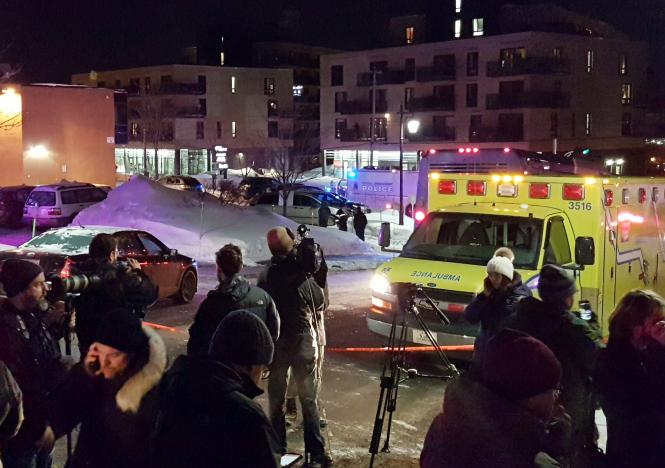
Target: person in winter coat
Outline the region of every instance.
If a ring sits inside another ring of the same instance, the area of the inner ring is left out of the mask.
[[[329,220],[332,215],[332,213],[329,207],[327,202],[323,201],[321,205],[318,210],[318,222],[320,227],[328,227]]]
[[[270,334],[264,323],[249,311],[237,310],[228,314],[221,322],[212,340],[209,356],[179,356],[161,384],[159,417],[151,444],[152,467],[158,468],[277,467],[280,453],[274,432],[260,405],[252,400],[263,392],[258,386],[272,359],[274,347]]]
[[[637,467],[646,468],[665,467],[665,399],[661,396],[665,381],[665,300],[652,291],[637,290],[628,293],[623,297],[610,317],[609,326],[609,341],[606,349],[601,352],[595,376],[595,381],[600,397],[601,405],[607,420],[607,446],[608,466],[619,468]]]
[[[473,357],[473,368],[478,371],[482,363],[484,349],[488,340],[502,328],[504,320],[514,312],[516,306],[523,298],[532,296],[530,290],[523,284],[519,272],[515,271],[511,260],[507,257],[494,256],[487,264],[487,276],[484,281],[484,288],[482,292],[476,295],[465,309],[465,319],[473,324],[480,323],[480,332],[475,341]]]
[[[595,321],[588,322],[580,318],[571,311],[576,290],[575,280],[566,270],[554,265],[545,265],[540,271],[538,289],[541,300],[534,298],[526,298],[520,301],[514,314],[506,320],[505,326],[525,332],[544,342],[554,353],[561,363],[563,370],[561,403],[572,418],[573,428],[572,446],[570,456],[572,466],[588,466],[590,458],[596,453],[595,403],[592,392],[592,376],[599,350],[602,345],[600,332]]]
[[[504,329],[488,341],[480,378],[476,380],[463,376],[454,381],[446,388],[442,413],[436,416],[427,433],[420,459],[420,467],[425,468],[518,468],[557,467],[566,438],[569,434],[569,422],[561,407],[556,402],[562,371],[560,363],[549,348],[534,338],[517,331]]]
[[[86,288],[74,301],[74,308],[76,312],[76,333],[78,338],[81,357],[85,357],[101,321],[106,313],[115,308],[127,308],[134,311],[141,319],[145,314],[145,309],[158,299],[158,288],[141,269],[140,264],[134,259],[128,258],[126,263],[118,263],[118,248],[117,239],[109,234],[98,234],[93,238],[89,247],[89,258],[73,269],[72,274],[98,275],[102,278],[101,284]]]
[[[167,358],[165,345],[157,333],[146,326],[142,326],[140,319],[129,309],[113,309],[104,315],[86,357],[71,370],[66,381],[54,394],[50,403],[51,409],[50,421],[55,434],[60,437],[70,432],[80,423],[80,430],[76,446],[67,466],[71,468],[145,468],[149,463],[149,437],[156,421],[158,397],[158,386],[166,368]]]
[[[336,212],[337,220],[337,224],[340,231],[342,231],[346,232],[348,229],[348,221],[349,215],[346,208],[341,208]]]
[[[271,422],[275,430],[282,454],[286,452],[287,448],[285,414],[285,402],[287,386],[287,372],[290,367],[294,376],[303,413],[303,422],[305,449],[311,456],[311,466],[330,466],[332,461],[325,449],[325,440],[320,430],[320,421],[317,400],[318,396],[317,373],[318,346],[323,342],[318,335],[321,330],[316,322],[318,310],[323,310],[325,299],[323,290],[314,278],[306,274],[295,255],[294,240],[284,227],[277,227],[267,232],[267,242],[272,255],[271,264],[261,273],[257,284],[268,292],[274,300],[280,313],[281,323],[280,336],[275,345],[275,356],[270,368],[271,372],[268,384],[268,391]]]
[[[46,325],[44,311],[49,311],[49,305],[46,301],[47,286],[43,272],[37,264],[27,261],[10,259],[4,262],[0,271],[0,280],[8,297],[0,307],[0,357],[15,378],[23,395],[24,421],[18,433],[3,446],[3,460],[6,468],[47,468],[51,466],[51,452],[54,440],[53,433],[48,425],[47,402],[48,396],[65,378],[67,370],[62,358],[58,342],[64,329],[63,324],[56,321],[53,328]],[[58,302],[56,313],[64,317],[64,304]]]
[[[360,207],[356,207],[354,211],[353,222],[353,226],[356,234],[358,238],[364,241],[365,239],[365,229],[367,225],[367,219],[365,215],[362,211]]]
[[[1,447],[10,439],[16,435],[23,421],[23,411],[22,394],[17,384],[10,371],[4,363],[0,360],[0,468],[4,467],[1,460]]]
[[[243,263],[241,250],[233,244],[227,244],[216,253],[217,275],[220,283],[218,287],[210,292],[201,304],[197,312],[192,325],[189,330],[190,339],[187,344],[187,350],[190,355],[207,356],[211,340],[221,320],[232,311],[242,309],[252,312],[266,324],[274,341],[279,337],[280,319],[273,300],[263,289],[250,285],[249,281],[240,275]]]

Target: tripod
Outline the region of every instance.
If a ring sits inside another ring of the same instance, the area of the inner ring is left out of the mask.
[[[408,284],[405,289],[408,295],[404,301],[400,300],[401,312],[396,311],[393,315],[385,359],[380,380],[380,392],[369,451],[371,455],[369,467],[373,467],[375,457],[379,450],[380,441],[383,433],[384,421],[388,412],[388,418],[385,441],[381,451],[386,453],[390,451],[390,437],[393,417],[397,404],[399,385],[406,380],[419,374],[416,370],[406,370],[406,362],[407,320],[409,316],[415,317],[418,325],[425,334],[438,355],[440,361],[448,371],[447,375],[435,376],[426,376],[444,379],[449,379],[459,375],[459,371],[447,357],[421,315],[415,300],[417,296],[423,297],[436,313],[437,317],[445,324],[450,324],[450,321],[420,286],[415,286]]]

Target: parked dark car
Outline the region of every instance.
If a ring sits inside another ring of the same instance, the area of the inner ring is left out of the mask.
[[[145,231],[114,227],[98,226],[71,226],[47,231],[15,249],[0,252],[0,262],[13,257],[38,262],[47,275],[55,273],[63,277],[70,277],[73,265],[87,259],[89,245],[93,237],[100,233],[111,234],[118,239],[119,261],[130,257],[140,261],[142,269],[159,288],[159,298],[173,298],[186,304],[194,298],[198,284],[198,275],[196,263],[192,258],[180,254],[174,249],[170,249],[154,236]]]
[[[250,199],[257,195],[261,195],[267,192],[279,191],[280,183],[272,177],[246,177],[241,180],[239,186],[247,199]]]
[[[19,186],[10,186],[0,188],[0,226],[8,226],[12,227],[21,224],[23,213],[24,204],[30,193],[35,188],[32,186],[21,185]]]
[[[310,194],[322,202],[327,202],[329,206],[339,209],[344,207],[353,210],[359,206],[364,213],[370,213],[371,209],[363,204],[352,201],[338,194],[332,193],[318,187],[303,185],[295,190]]]

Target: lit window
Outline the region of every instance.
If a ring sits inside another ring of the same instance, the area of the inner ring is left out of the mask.
[[[264,95],[274,95],[275,91],[275,79],[271,77],[266,77],[268,78],[264,78]]]
[[[294,86],[293,87],[293,96],[302,96],[303,94],[303,86],[301,85],[296,85]]]
[[[632,115],[629,113],[623,113],[622,115],[621,126],[622,136],[632,136]]]
[[[473,36],[482,36],[484,33],[484,19],[482,18],[474,18],[473,21]]]
[[[405,39],[407,44],[412,44],[414,41],[415,31],[414,27],[410,26],[405,28]]]
[[[224,52],[220,52],[220,65],[223,66],[225,62],[225,54]]]
[[[554,58],[559,59],[563,58],[562,57],[562,49],[559,47],[555,47],[553,50],[553,54]]]
[[[461,37],[462,22],[458,19],[459,20],[455,20],[454,25],[454,37],[457,38]]]
[[[628,73],[628,68],[627,57],[624,53],[619,56],[619,74],[622,75],[627,75]]]
[[[586,136],[590,136],[592,132],[592,117],[591,113],[586,113],[585,116],[585,132]]]
[[[455,0],[455,11],[456,13],[460,13],[462,8],[462,0]]]
[[[586,57],[586,61],[587,73],[591,73],[593,71],[594,63],[594,55],[593,50],[587,50]]]
[[[236,78],[235,76],[231,76],[231,93],[236,93]]]
[[[632,84],[628,83],[623,83],[621,86],[621,103],[624,104],[631,104],[632,102]]]
[[[237,126],[236,121],[232,121],[231,124],[231,133],[233,138],[236,138],[237,134]]]

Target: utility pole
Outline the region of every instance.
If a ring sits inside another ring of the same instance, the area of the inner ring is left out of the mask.
[[[369,166],[372,167],[374,166],[374,152],[375,130],[375,124],[376,102],[376,67],[373,67],[372,72],[371,112],[370,129],[370,151]]]
[[[404,111],[403,104],[400,104],[399,113],[399,128],[400,132],[399,141],[399,217],[398,222],[400,226],[404,225],[403,195],[403,150],[404,130],[403,119],[404,115]]]
[[[146,128],[145,127],[142,129],[143,139],[143,165],[144,167],[143,174],[145,177],[149,177],[148,165],[147,150]]]

